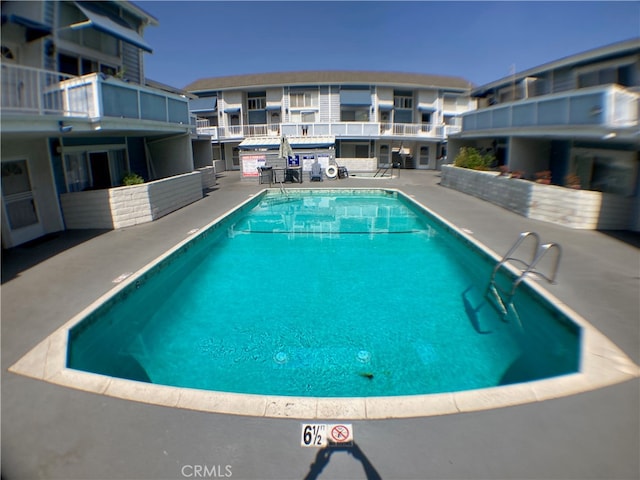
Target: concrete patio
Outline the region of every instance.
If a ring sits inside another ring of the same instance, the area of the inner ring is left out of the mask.
[[[150,405],[70,389],[8,372],[8,368],[62,324],[113,287],[113,280],[124,273],[136,271],[204,225],[263,188],[260,184],[240,181],[239,172],[225,172],[205,198],[152,223],[111,231],[67,231],[31,245],[2,253],[2,478],[6,480],[44,478],[77,479],[157,479],[229,477],[241,479],[360,478],[409,479],[552,479],[585,478],[629,479],[640,478],[640,384],[637,378],[619,384],[566,397],[493,410],[422,418],[352,422],[356,447],[351,449],[321,450],[300,447],[300,420],[251,417],[207,413]],[[504,253],[522,231],[535,230],[545,239],[562,244],[564,253],[557,285],[544,287],[583,317],[627,354],[635,364],[640,363],[640,260],[637,235],[574,230],[529,219],[439,185],[438,171],[403,171],[394,179],[351,178],[319,183],[303,183],[300,187],[397,187],[499,253]]]

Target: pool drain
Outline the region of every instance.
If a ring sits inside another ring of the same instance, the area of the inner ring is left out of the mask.
[[[370,354],[369,352],[365,350],[362,350],[358,352],[357,357],[358,361],[362,362],[363,363],[368,363],[370,360]]]
[[[283,364],[287,362],[288,360],[288,355],[284,352],[281,351],[274,355],[274,361],[279,364]]]

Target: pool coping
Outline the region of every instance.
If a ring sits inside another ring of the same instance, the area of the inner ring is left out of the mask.
[[[224,218],[248,204],[266,191],[278,191],[278,189],[263,189],[210,222],[133,274],[92,303],[46,338],[9,368],[11,372],[78,390],[155,405],[216,413],[278,418],[315,419],[348,419],[355,420],[424,417],[485,410],[530,403],[563,397],[612,385],[640,377],[640,368],[610,340],[583,318],[534,281],[524,280],[529,287],[582,328],[581,368],[578,373],[541,380],[503,386],[449,393],[386,397],[326,398],[277,396],[220,392],[164,386],[73,370],[66,367],[68,330],[89,313],[152,269],[186,244]],[[366,187],[347,190],[381,190],[399,193],[426,211],[449,229],[493,258],[500,259],[499,255],[400,189],[380,187]]]

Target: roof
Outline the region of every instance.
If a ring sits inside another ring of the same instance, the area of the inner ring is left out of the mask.
[[[154,26],[158,26],[159,22],[157,18],[147,12],[138,5],[130,1],[119,1],[118,4],[123,8],[142,19],[146,25]]]
[[[205,78],[197,80],[188,85],[184,89],[194,93],[199,92],[256,87],[281,86],[345,84],[356,85],[381,85],[446,88],[458,90],[467,90],[473,87],[471,83],[464,79],[457,77],[411,73],[364,71],[302,71],[298,72],[288,72],[253,74],[219,77]]]
[[[579,66],[610,58],[615,58],[628,55],[636,55],[640,54],[640,38],[631,39],[600,47],[576,54],[564,57],[502,78],[480,86],[473,89],[472,95],[481,95],[487,91],[509,84],[526,77],[532,77],[548,71],[560,68],[570,68]]]
[[[145,85],[149,87],[164,91],[170,93],[183,96],[187,98],[195,98],[197,97],[186,91],[169,85],[149,78],[145,78]]]

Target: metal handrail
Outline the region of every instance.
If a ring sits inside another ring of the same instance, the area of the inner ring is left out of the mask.
[[[528,275],[536,275],[547,281],[548,283],[555,284],[559,265],[562,254],[562,249],[560,245],[556,243],[547,243],[540,246],[540,238],[538,234],[534,232],[523,232],[509,250],[496,265],[493,270],[486,294],[492,292],[498,301],[503,314],[506,316],[509,307],[513,307],[513,298],[518,287]],[[524,267],[521,271],[520,275],[513,282],[509,291],[499,288],[495,281],[496,275],[500,268],[507,262],[516,262],[520,264]],[[535,241],[531,259],[529,262],[517,257],[513,256],[516,251],[525,240],[530,237]],[[546,275],[535,268],[547,253],[552,250],[556,252],[556,256],[551,270],[550,275]],[[501,296],[500,292],[509,296],[506,299]]]

